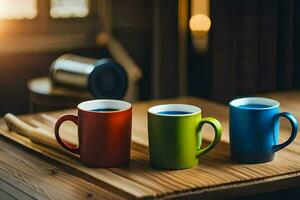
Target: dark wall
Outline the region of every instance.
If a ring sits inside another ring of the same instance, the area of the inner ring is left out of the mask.
[[[250,96],[273,91],[284,90],[298,89],[300,85],[299,54],[300,43],[298,37],[300,18],[298,12],[300,5],[299,1],[291,0],[284,1],[276,0],[255,0],[251,1],[235,0],[217,1],[219,0],[212,0],[210,5],[212,25],[210,32],[210,47],[207,55],[200,55],[194,52],[193,47],[189,47],[190,53],[190,91],[199,96],[226,103],[232,99],[242,96]]]
[[[140,95],[141,99],[149,99],[151,94],[150,93],[150,87],[151,73],[150,69],[152,64],[152,28],[153,8],[152,1],[146,0],[128,0],[124,1],[114,0],[113,3],[113,9],[112,13],[113,23],[113,33],[121,42],[127,49],[129,53],[135,60],[142,70],[144,75],[140,83]]]
[[[46,75],[48,72],[49,63],[58,55],[54,54],[31,54],[27,54],[5,55],[0,55],[0,113],[1,115],[8,112],[17,113],[25,113],[29,111],[29,97],[27,89],[26,84],[28,80],[34,77]]]

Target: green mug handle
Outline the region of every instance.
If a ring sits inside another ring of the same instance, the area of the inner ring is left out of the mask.
[[[220,123],[217,119],[211,117],[207,117],[202,119],[201,120],[197,128],[197,132],[198,138],[204,124],[210,124],[213,128],[215,132],[215,136],[213,141],[207,146],[201,149],[201,142],[199,142],[199,146],[197,148],[197,156],[203,155],[204,154],[208,152],[214,148],[219,142],[221,138],[222,132],[221,124]]]

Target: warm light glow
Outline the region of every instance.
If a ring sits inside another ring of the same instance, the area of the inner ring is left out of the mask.
[[[56,18],[67,18],[76,17],[80,18],[85,17],[88,15],[89,11],[89,0],[51,0],[51,4],[50,13],[51,17]]]
[[[36,17],[37,15],[37,1],[35,0],[0,0],[0,20],[17,19],[32,19]]]
[[[210,29],[211,25],[211,21],[209,17],[203,14],[197,14],[193,16],[192,16],[190,20],[189,25],[193,35],[196,35],[198,37],[202,37],[206,35]]]

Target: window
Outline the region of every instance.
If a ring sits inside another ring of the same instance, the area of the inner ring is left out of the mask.
[[[95,47],[95,36],[102,30],[107,30],[111,25],[110,16],[111,0],[0,0],[0,53],[33,52],[66,51],[73,49]]]
[[[51,0],[51,4],[50,13],[51,17],[56,18],[69,18],[74,17],[74,18],[78,17],[79,18],[85,17],[88,15],[89,11],[89,4],[88,0]]]
[[[31,19],[35,18],[38,14],[37,4],[37,0],[0,0],[0,20],[24,19]],[[89,0],[50,0],[50,16],[53,18],[82,18],[86,17],[89,13]]]
[[[0,20],[21,19],[32,19],[36,17],[37,15],[37,0],[0,0]]]

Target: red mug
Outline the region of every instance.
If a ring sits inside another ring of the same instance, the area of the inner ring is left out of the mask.
[[[132,107],[130,103],[118,100],[92,100],[83,102],[78,105],[78,116],[72,115],[65,115],[59,118],[55,125],[55,135],[58,142],[61,145],[67,150],[80,155],[80,159],[83,164],[93,167],[114,167],[127,164],[130,160],[131,133],[132,121]],[[74,122],[78,127],[79,146],[75,147],[63,141],[59,135],[59,128],[62,123],[68,120]]]

